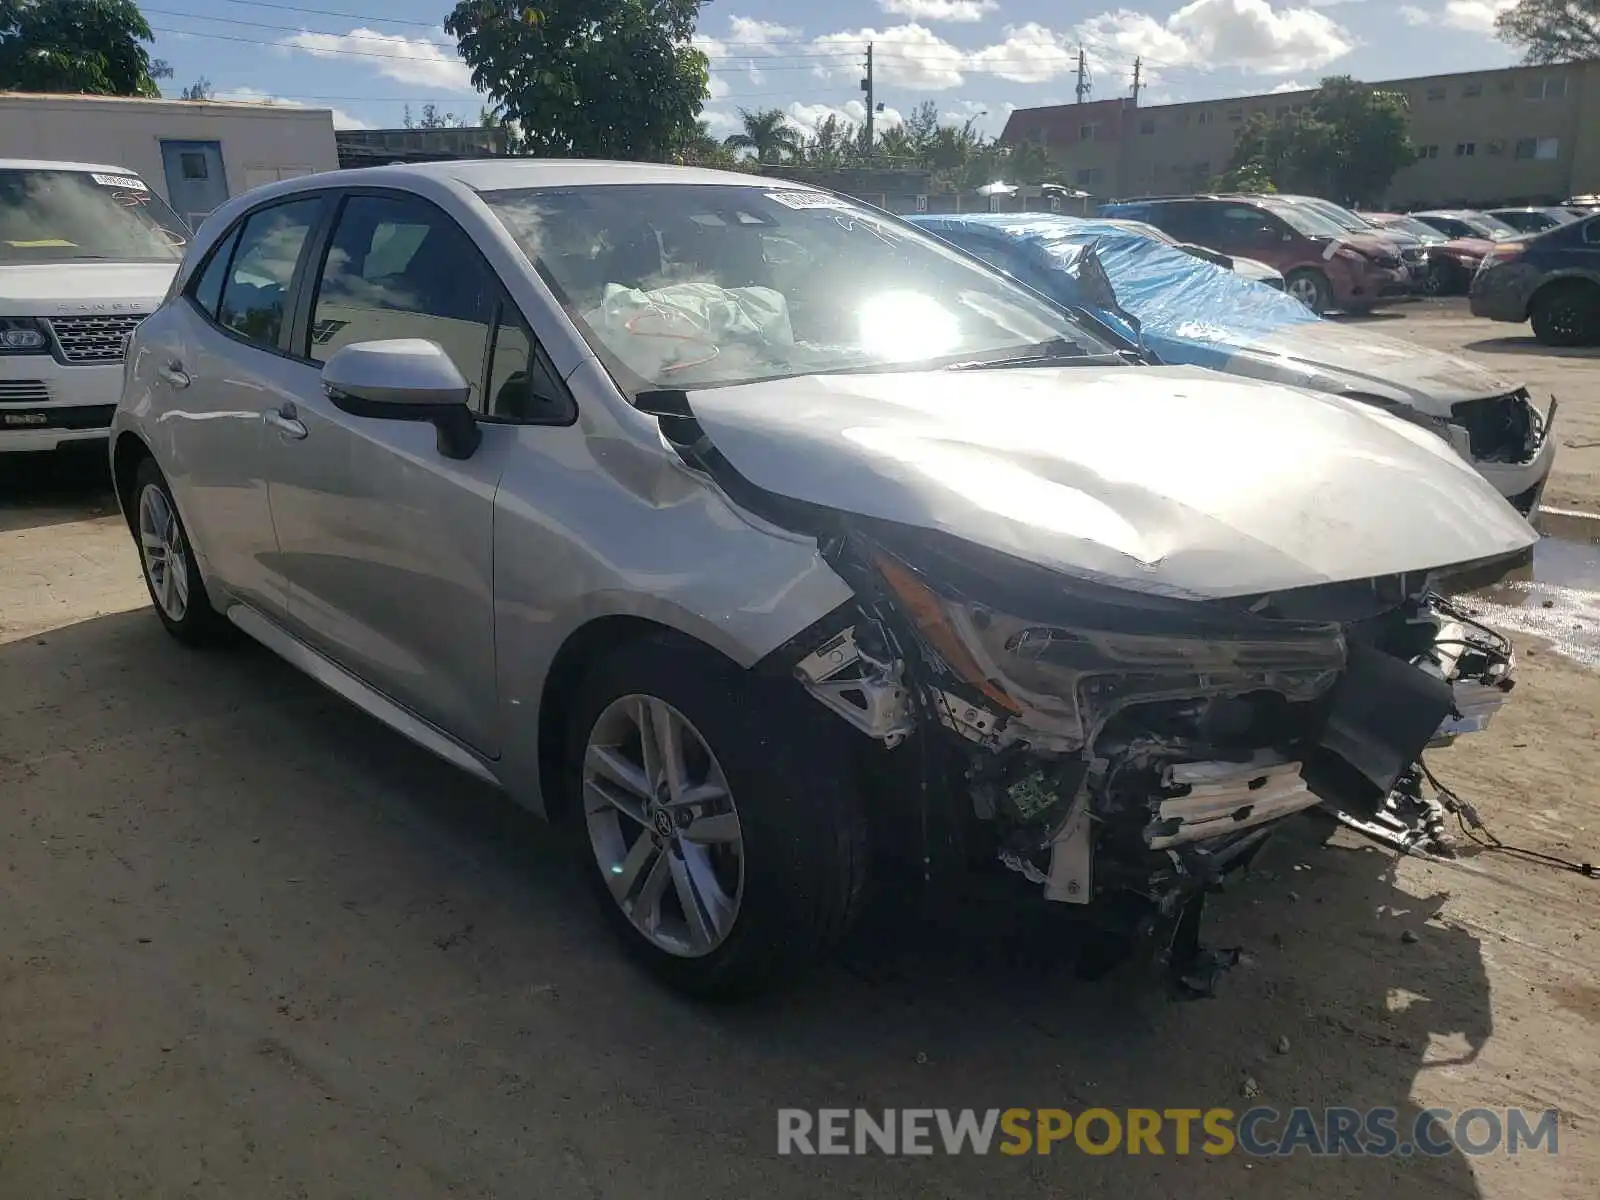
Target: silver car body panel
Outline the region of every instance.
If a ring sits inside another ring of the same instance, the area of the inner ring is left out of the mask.
[[[711,440],[745,479],[778,495],[913,526],[936,529],[1067,572],[1150,592],[1203,597],[1244,595],[1458,564],[1514,553],[1537,540],[1532,528],[1444,441],[1406,421],[1337,397],[1233,379],[1195,368],[1081,367],[988,371],[818,376],[692,392],[689,405]]]

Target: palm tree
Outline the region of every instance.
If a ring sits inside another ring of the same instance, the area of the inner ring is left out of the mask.
[[[723,143],[731,149],[753,149],[757,160],[764,163],[773,163],[797,155],[801,146],[801,135],[789,122],[784,112],[776,107],[753,112],[740,108],[740,117],[744,127],[741,131],[728,136]]]

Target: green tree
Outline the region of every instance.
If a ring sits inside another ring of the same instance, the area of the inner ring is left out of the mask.
[[[460,0],[445,20],[445,29],[458,39],[460,54],[472,70],[472,82],[519,130],[523,149],[535,154],[629,158],[665,158],[691,134],[708,89],[708,60],[690,44],[702,0]]]
[[[155,80],[172,76],[172,68],[160,60],[152,61],[144,44],[154,41],[150,27],[133,0],[0,0],[0,89],[61,93],[79,93],[154,97],[160,94]]]
[[[1600,0],[1520,0],[1515,5],[1496,16],[1495,27],[1498,38],[1522,49],[1527,63],[1547,64],[1600,58]]]
[[[760,163],[775,163],[798,156],[802,147],[801,134],[789,121],[782,109],[774,108],[752,111],[741,108],[739,113],[744,129],[726,137],[724,144],[733,150],[752,150]]]
[[[181,99],[189,101],[208,101],[214,98],[214,87],[208,77],[202,75],[191,85],[183,89],[180,95]]]
[[[863,155],[865,132],[836,114],[831,114],[818,124],[813,133],[803,139],[799,156],[806,164],[836,168],[858,164]]]
[[[1303,111],[1273,119],[1262,113],[1255,114],[1241,127],[1224,177],[1270,181],[1278,190],[1314,194],[1345,203],[1377,204],[1394,175],[1416,157],[1407,129],[1407,100],[1403,94],[1380,91],[1345,76],[1325,78]]]
[[[1212,181],[1209,186],[1214,191],[1270,194],[1278,190],[1262,162],[1252,159],[1229,169]]]

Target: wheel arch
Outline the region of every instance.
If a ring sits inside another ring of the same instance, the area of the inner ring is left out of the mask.
[[[1600,297],[1600,280],[1589,274],[1575,271],[1549,275],[1530,293],[1524,307],[1524,320],[1530,318],[1540,301],[1560,291],[1587,288],[1595,291]]]
[[[111,466],[113,489],[125,520],[132,532],[134,527],[133,498],[132,492],[135,476],[142,461],[146,458],[154,458],[153,452],[141,437],[135,432],[124,430],[117,435],[112,449]]]

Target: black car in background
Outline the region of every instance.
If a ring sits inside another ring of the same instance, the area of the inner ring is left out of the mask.
[[[1563,207],[1517,207],[1486,210],[1487,214],[1523,233],[1539,233],[1570,223],[1578,218],[1570,209]]]
[[[1487,319],[1517,323],[1530,320],[1535,338],[1550,346],[1600,345],[1600,215],[1558,226],[1542,234],[1497,243],[1481,264],[1469,292],[1471,312]]]

